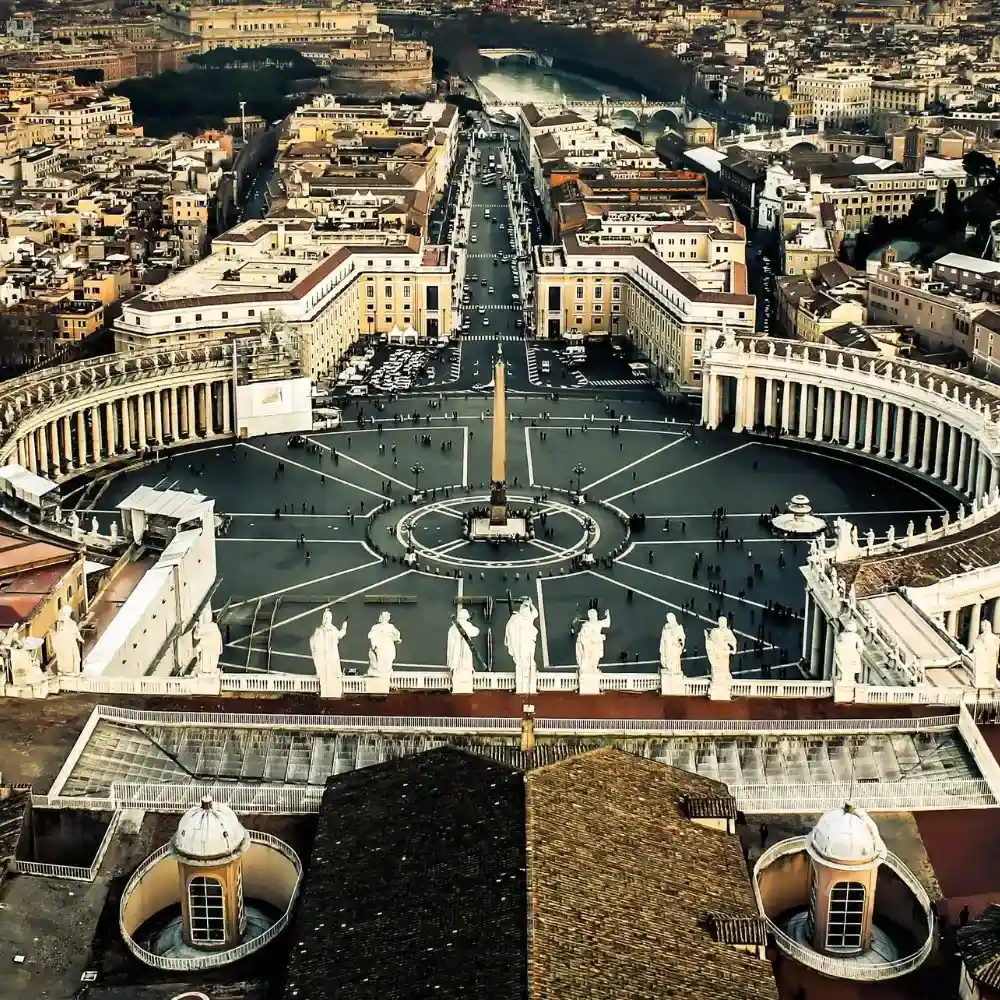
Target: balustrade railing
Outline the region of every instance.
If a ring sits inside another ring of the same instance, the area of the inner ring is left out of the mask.
[[[244,942],[235,948],[216,952],[207,952],[193,957],[179,958],[158,955],[142,948],[125,928],[126,909],[131,896],[141,881],[171,851],[171,843],[165,844],[144,861],[130,879],[122,895],[119,910],[119,927],[126,945],[135,956],[146,965],[166,971],[183,972],[208,969],[230,964],[259,950],[276,938],[290,923],[301,885],[302,865],[294,851],[281,841],[269,834],[252,831],[246,831],[251,841],[268,847],[282,854],[294,867],[296,874],[296,882],[285,909],[275,923],[260,934]]]
[[[897,856],[889,852],[883,864],[894,872],[913,894],[923,916],[927,931],[921,945],[915,952],[891,962],[877,963],[846,962],[819,952],[794,939],[784,932],[765,910],[759,885],[760,875],[782,857],[805,851],[807,837],[803,836],[781,841],[761,854],[754,867],[753,886],[758,909],[778,947],[787,955],[804,965],[830,977],[863,981],[884,981],[902,976],[920,967],[930,954],[935,942],[935,920],[929,896],[924,888]],[[803,910],[808,904],[808,898],[800,900]]]

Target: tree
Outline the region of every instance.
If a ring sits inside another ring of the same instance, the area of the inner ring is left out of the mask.
[[[837,260],[842,263],[850,265],[852,262],[852,258],[846,239],[843,239],[840,244],[837,255]]]
[[[860,270],[864,270],[866,266],[868,257],[872,249],[871,238],[865,230],[858,233],[855,243],[853,254],[853,265]]]
[[[953,231],[963,228],[965,223],[964,207],[960,198],[956,182],[952,178],[947,185],[943,213],[948,230]]]
[[[963,165],[967,173],[978,180],[982,178],[990,178],[996,176],[996,163],[991,159],[978,150],[971,150],[963,156]]]

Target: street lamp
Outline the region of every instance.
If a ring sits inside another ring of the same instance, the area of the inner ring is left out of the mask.
[[[581,464],[574,465],[572,472],[576,475],[577,481],[577,487],[576,491],[579,496],[581,492],[581,478],[587,471],[586,467]]]
[[[414,492],[419,492],[419,476],[425,471],[423,466],[419,463],[415,463],[409,468],[414,477],[415,481]]]

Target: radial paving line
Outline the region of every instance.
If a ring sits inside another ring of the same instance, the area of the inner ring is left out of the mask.
[[[642,484],[638,484],[631,489],[625,490],[618,494],[605,498],[608,502],[613,501],[637,491],[656,484],[733,454],[751,446],[757,442],[747,442],[683,468]]]
[[[367,488],[315,469],[288,458],[278,458],[275,453],[253,445],[244,444],[244,447],[258,452],[276,460],[295,466],[305,471],[318,476],[324,476],[330,480],[379,498],[381,502],[385,500],[385,496]]]
[[[593,482],[582,487],[583,492],[590,491],[595,487],[636,466],[677,445],[684,443],[685,438],[680,438],[665,445],[653,451],[601,478]]]

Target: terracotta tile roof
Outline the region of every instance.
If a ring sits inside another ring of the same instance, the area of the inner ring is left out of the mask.
[[[759,917],[738,838],[694,823],[684,813],[683,796],[729,795],[722,783],[615,750],[597,750],[531,772],[526,776],[533,1000],[647,1000],[651,997],[682,997],[686,1000],[778,1000],[777,986],[769,963],[713,938],[710,921],[755,920]]]

